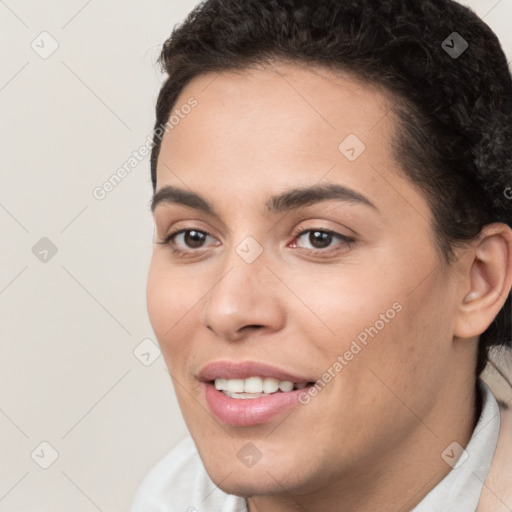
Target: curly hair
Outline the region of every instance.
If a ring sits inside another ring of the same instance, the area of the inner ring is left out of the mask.
[[[246,69],[253,65],[280,61],[323,66],[333,71],[348,72],[363,81],[383,86],[393,99],[392,111],[397,120],[395,131],[392,135],[391,147],[401,173],[422,190],[433,213],[433,229],[437,248],[448,264],[454,261],[454,248],[475,239],[486,224],[500,221],[512,227],[510,197],[505,193],[512,181],[512,81],[506,58],[496,34],[469,8],[450,0],[207,0],[198,4],[182,23],[174,26],[171,35],[164,43],[159,62],[167,77],[161,88],[156,105],[156,118],[151,159],[151,175],[154,193],[156,189],[156,170],[162,135],[155,130],[165,124],[181,91],[195,77],[204,73]],[[485,332],[480,335],[475,375],[480,376],[489,359],[491,347],[511,347],[511,297],[509,293],[504,306]],[[455,47],[455,39],[468,47],[459,56],[447,50]]]

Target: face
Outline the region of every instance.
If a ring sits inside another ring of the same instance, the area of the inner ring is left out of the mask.
[[[391,151],[390,140],[395,125],[387,95],[346,75],[334,75],[323,69],[281,63],[270,67],[198,76],[181,92],[175,110],[194,97],[198,104],[164,135],[157,170],[157,192],[162,192],[154,210],[156,243],[177,232],[166,244],[155,243],[147,282],[147,303],[150,320],[172,377],[181,410],[210,478],[227,492],[244,496],[318,492],[350,475],[366,475],[379,471],[404,443],[424,442],[417,417],[435,418],[447,404],[442,399],[454,360],[452,341],[455,304],[452,272],[442,261],[433,242],[432,215],[423,194],[403,176]]]

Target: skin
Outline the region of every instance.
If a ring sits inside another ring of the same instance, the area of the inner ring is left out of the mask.
[[[201,75],[188,84],[176,102],[176,108],[194,95],[199,105],[163,138],[157,169],[157,191],[166,184],[197,192],[214,206],[217,216],[177,204],[159,204],[154,211],[156,243],[176,228],[205,231],[210,234],[199,247],[180,235],[174,241],[188,256],[178,257],[169,245],[155,243],[147,283],[148,314],[173,381],[181,410],[210,478],[225,492],[247,497],[250,511],[340,510],[385,511],[410,510],[451,470],[440,455],[453,440],[466,447],[479,413],[475,405],[475,359],[478,338],[499,311],[511,286],[511,230],[500,223],[488,226],[480,239],[457,252],[457,261],[451,266],[445,263],[434,243],[431,212],[422,191],[404,177],[389,147],[396,120],[389,111],[392,99],[385,91],[342,74],[283,62],[243,71]],[[314,398],[261,426],[237,427],[219,423],[210,412],[197,376],[206,363],[221,360],[264,362],[300,375],[312,375],[318,379],[347,351],[358,334],[375,323],[396,302],[403,307]],[[377,209],[362,204],[331,200],[278,214],[268,213],[264,205],[269,197],[293,187],[332,183],[348,186],[368,198]],[[367,148],[355,161],[349,161],[337,148],[348,134],[356,134]],[[245,262],[235,250],[248,235],[256,239],[264,252],[252,263]],[[350,245],[337,237],[316,246],[309,233],[296,237],[297,230],[330,230],[355,239]],[[250,440],[263,455],[251,469],[243,465],[236,455]]]

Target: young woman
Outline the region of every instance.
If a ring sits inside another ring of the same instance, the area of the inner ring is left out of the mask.
[[[174,449],[146,476],[131,511],[369,512],[512,511],[512,419],[509,407],[499,402],[481,378],[491,348],[510,346],[512,267],[512,79],[496,35],[468,8],[449,0],[404,1],[356,0],[209,0],[200,4],[165,42],[160,60],[168,76],[158,98],[152,160],[153,199],[156,239],[148,277],[147,298],[149,316],[167,364],[190,435]]]

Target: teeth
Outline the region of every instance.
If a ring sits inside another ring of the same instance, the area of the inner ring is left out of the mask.
[[[292,382],[288,381],[283,381],[279,383],[279,389],[284,392],[288,392],[293,390],[294,385]]]
[[[248,399],[259,398],[264,396],[268,396],[267,394],[263,393],[231,393],[227,391],[223,391],[223,393],[231,398],[242,399]]]
[[[217,390],[220,390],[227,389],[227,380],[225,379],[220,379],[220,378],[215,380],[215,386]]]
[[[232,393],[240,393],[244,392],[244,380],[242,379],[231,379],[226,381],[227,383],[227,388],[226,390]]]
[[[263,381],[263,392],[266,393],[271,394],[269,393],[274,393],[279,389],[280,383],[277,379],[271,378],[265,378]]]
[[[263,392],[263,379],[259,377],[252,377],[245,379],[245,381],[246,382],[242,381],[243,385],[243,391],[246,393],[259,393]]]
[[[287,392],[297,389],[303,389],[308,384],[304,383],[294,383],[290,381],[279,381],[274,378],[265,378],[254,376],[246,379],[225,379],[221,378],[215,379],[214,383],[217,390],[226,392],[227,396],[238,395],[232,398],[254,398],[258,396],[265,396],[274,393],[278,391]]]

